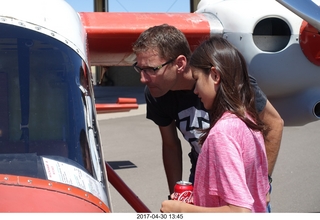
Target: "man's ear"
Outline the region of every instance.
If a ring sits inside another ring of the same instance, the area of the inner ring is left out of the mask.
[[[212,78],[215,83],[219,83],[220,81],[220,76],[221,76],[219,71],[217,71],[215,67],[211,67],[210,74]]]
[[[185,56],[181,55],[179,55],[174,62],[175,64],[176,66],[177,64],[177,72],[180,73],[184,72],[186,68],[187,64],[187,60]]]

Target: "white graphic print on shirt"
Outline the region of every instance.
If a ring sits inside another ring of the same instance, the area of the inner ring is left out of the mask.
[[[201,133],[197,129],[201,128],[202,129],[208,128],[209,126],[209,117],[207,112],[203,110],[199,110],[194,107],[193,107],[186,109],[178,113],[179,119],[179,121],[176,121],[179,129],[183,135],[185,139],[189,142],[191,146],[193,146],[195,150],[199,153],[200,152],[200,148],[197,141]]]

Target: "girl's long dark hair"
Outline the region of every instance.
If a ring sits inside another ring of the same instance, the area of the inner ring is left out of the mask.
[[[228,111],[234,114],[238,117],[250,128],[254,130],[263,132],[265,136],[267,131],[265,126],[259,118],[255,105],[255,95],[251,86],[245,60],[242,54],[224,38],[215,36],[210,38],[202,43],[193,53],[189,62],[190,66],[194,68],[203,69],[206,74],[210,74],[211,67],[215,67],[216,71],[220,72],[220,84],[212,107],[209,111],[210,122],[210,127],[206,129],[202,130],[202,134],[199,140],[201,146],[207,137],[210,130],[226,111]],[[246,116],[249,115],[251,119]]]

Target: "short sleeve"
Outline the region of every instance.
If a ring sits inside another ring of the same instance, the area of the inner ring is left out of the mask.
[[[165,109],[166,107],[166,97],[155,98],[151,95],[149,90],[147,86],[146,86],[144,91],[147,108],[146,118],[151,120],[156,124],[159,126],[168,126],[173,120],[171,116],[166,113]]]
[[[264,93],[260,88],[257,83],[256,79],[250,75],[249,74],[250,83],[254,91],[255,95],[255,102],[256,108],[258,112],[258,113],[262,112],[266,105],[267,99],[266,95]]]

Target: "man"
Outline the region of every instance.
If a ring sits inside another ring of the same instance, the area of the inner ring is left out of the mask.
[[[182,154],[181,143],[177,133],[177,127],[191,146],[191,151],[189,155],[192,165],[189,181],[193,182],[195,167],[198,154],[200,151],[197,140],[200,134],[197,129],[206,128],[209,124],[209,117],[199,98],[193,92],[195,81],[192,77],[192,72],[188,65],[188,61],[191,55],[191,51],[185,35],[175,27],[164,24],[152,27],[142,33],[133,45],[133,51],[136,55],[137,61],[134,65],[135,70],[141,74],[141,82],[146,84],[145,95],[147,106],[147,118],[152,120],[158,125],[162,139],[162,147],[163,161],[170,194],[174,192],[174,186],[176,182],[182,179]],[[253,88],[254,86],[256,97],[256,107],[259,113],[261,120],[269,127],[270,131],[265,141],[266,149],[268,160],[268,170],[270,178],[274,168],[278,154],[282,137],[283,125],[283,120],[258,86],[254,78],[251,78]]]

